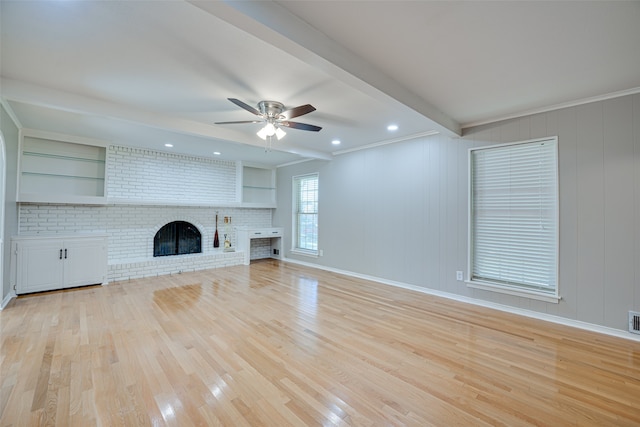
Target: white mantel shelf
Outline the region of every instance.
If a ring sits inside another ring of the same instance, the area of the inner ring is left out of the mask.
[[[78,205],[119,206],[165,206],[188,207],[237,208],[262,209],[272,209],[276,208],[276,203],[242,203],[236,202],[232,203],[226,202],[217,202],[203,203],[203,202],[152,200],[142,200],[113,198],[91,197],[62,197],[55,195],[48,197],[38,194],[21,194],[18,203],[23,204],[45,204]]]
[[[194,201],[178,201],[156,200],[142,200],[113,198],[107,198],[105,204],[110,205],[129,205],[152,206],[174,206],[197,207],[218,207],[241,208],[276,208],[275,203],[251,203],[229,202],[210,202],[206,203]]]

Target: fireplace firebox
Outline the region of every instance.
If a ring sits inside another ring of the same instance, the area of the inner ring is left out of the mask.
[[[201,244],[201,232],[192,224],[185,221],[174,221],[163,226],[156,234],[154,238],[154,257],[199,253],[202,253]]]

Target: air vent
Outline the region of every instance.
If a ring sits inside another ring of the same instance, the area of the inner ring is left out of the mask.
[[[640,312],[629,311],[629,332],[637,334],[640,334]]]

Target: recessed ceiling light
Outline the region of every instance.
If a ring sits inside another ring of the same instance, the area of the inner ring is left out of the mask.
[[[215,151],[212,153],[217,156],[221,155],[221,152]]]
[[[332,144],[335,145],[340,145],[341,143],[341,141],[337,139],[333,139],[335,140],[332,140]]]
[[[394,131],[398,130],[398,125],[395,124],[391,124],[387,126],[387,130],[390,131]]]
[[[164,144],[165,147],[169,147],[169,148],[173,147],[173,144],[168,143]]]

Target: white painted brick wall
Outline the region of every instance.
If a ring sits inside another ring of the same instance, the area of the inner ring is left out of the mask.
[[[186,255],[175,257],[165,257],[155,258],[151,260],[131,263],[109,264],[109,281],[116,281],[155,276],[167,274],[179,274],[185,272],[224,267],[242,264],[244,260],[241,252],[226,253],[220,252],[219,253],[206,255],[202,254]]]
[[[267,258],[271,257],[271,239],[250,239],[250,260]]]
[[[225,232],[229,234],[233,247],[237,246],[235,226],[270,227],[272,224],[272,209],[224,208],[164,206],[144,206],[118,205],[100,206],[36,204],[20,205],[19,215],[20,219],[19,234],[23,235],[44,234],[61,234],[95,232],[106,233],[108,237],[109,281],[160,274],[169,274],[175,270],[190,271],[196,267],[189,265],[179,266],[189,257],[202,259],[189,261],[204,268],[210,268],[211,258],[201,257],[221,255]],[[153,241],[155,234],[163,225],[176,220],[187,221],[195,225],[202,234],[202,255],[153,258]],[[221,248],[213,249],[216,210],[219,217],[218,229]],[[231,216],[233,224],[226,230],[222,220],[224,216]],[[129,272],[121,266],[135,264]],[[259,252],[261,259],[267,256],[270,249],[266,248],[267,255]],[[225,260],[234,259],[230,254]],[[237,264],[243,263],[240,256]],[[213,265],[221,264],[217,260]],[[167,267],[159,268],[164,263]]]
[[[237,246],[235,226],[272,227],[272,209],[221,208],[209,207],[212,203],[235,203],[236,171],[234,162],[205,159],[116,146],[110,146],[108,152],[108,197],[141,201],[159,201],[191,203],[195,206],[179,206],[116,204],[104,206],[41,204],[21,204],[19,208],[19,235],[84,233],[91,232],[105,233],[109,236],[108,245],[109,281],[167,274],[232,265],[243,264],[242,253],[224,253],[222,249],[225,233],[229,234],[233,247]],[[176,220],[187,221],[195,225],[202,234],[202,254],[184,255],[172,257],[153,257],[153,241],[155,234],[163,225]],[[218,227],[221,248],[213,249],[216,210],[219,216]],[[256,257],[267,257],[269,249],[260,248],[256,249]],[[232,217],[232,224],[226,230],[223,221],[224,216]]]
[[[185,203],[234,203],[236,199],[236,162],[187,156],[142,149],[118,146],[110,146],[107,155],[107,197],[132,199],[143,201],[179,201]]]

